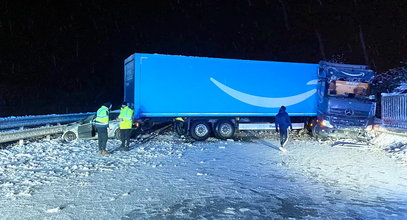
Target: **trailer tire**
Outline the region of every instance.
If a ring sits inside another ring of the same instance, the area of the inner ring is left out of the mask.
[[[199,121],[194,121],[191,125],[190,133],[192,138],[193,138],[198,141],[202,141],[207,139],[209,136],[211,132],[211,130],[210,126],[207,121],[201,120],[197,120]]]
[[[215,132],[214,132],[216,137],[223,140],[228,139],[233,137],[235,133],[235,127],[233,123],[229,120],[219,120],[216,124],[215,128]]]

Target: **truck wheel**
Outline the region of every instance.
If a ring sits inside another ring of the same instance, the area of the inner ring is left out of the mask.
[[[66,132],[63,136],[63,140],[66,142],[70,142],[73,141],[77,139],[77,135],[73,132],[71,131]]]
[[[321,139],[326,138],[326,136],[322,134],[320,130],[318,125],[315,125],[312,129],[312,136],[316,138],[317,139]]]
[[[225,139],[232,138],[234,135],[235,131],[235,127],[233,123],[229,120],[221,120],[217,122],[215,128],[215,136],[219,138],[220,139]]]
[[[315,119],[310,119],[312,120],[308,120],[305,127],[306,129],[309,133],[313,133],[314,128],[319,125],[317,125],[317,120]]]
[[[185,135],[187,131],[186,129],[186,125],[185,123],[180,121],[176,121],[175,123],[174,121],[174,131],[180,136]]]
[[[194,121],[191,126],[191,137],[195,139],[196,140],[201,141],[205,140],[209,137],[210,133],[210,128],[209,124],[205,121]]]

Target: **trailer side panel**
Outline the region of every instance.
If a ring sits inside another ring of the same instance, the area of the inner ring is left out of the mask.
[[[150,117],[174,117],[183,116],[187,117],[214,116],[276,116],[281,105],[285,105],[291,116],[315,116],[317,111],[317,64],[241,60],[182,56],[137,53],[125,60],[129,61],[133,56],[135,64],[133,69],[135,114],[135,118]],[[132,74],[126,74],[130,67],[125,72],[125,91],[132,91],[127,83]],[[126,100],[131,96],[127,95]]]

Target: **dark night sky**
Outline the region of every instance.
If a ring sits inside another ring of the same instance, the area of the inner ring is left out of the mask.
[[[407,61],[407,0],[366,0],[237,0],[233,1],[221,0],[118,1],[100,1],[96,0],[82,1],[16,1],[0,0],[0,116],[95,111],[104,101],[112,101],[116,106],[122,101],[123,91],[123,60],[132,53],[138,52],[229,58],[316,63],[320,60],[332,60],[355,64],[367,64],[379,73],[401,65],[399,61]]]

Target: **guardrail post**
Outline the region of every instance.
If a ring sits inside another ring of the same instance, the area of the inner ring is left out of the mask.
[[[20,144],[20,146],[24,144],[24,139],[20,139],[18,143],[19,146]],[[19,131],[20,130],[24,130],[24,127],[20,127]]]
[[[47,137],[44,139],[49,140],[51,139],[51,135],[50,134],[45,136]],[[50,127],[50,124],[47,124],[46,127]]]

